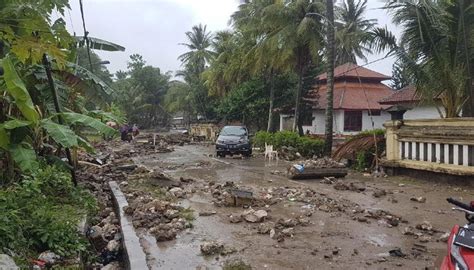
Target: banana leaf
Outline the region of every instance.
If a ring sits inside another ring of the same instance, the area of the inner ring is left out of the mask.
[[[99,132],[108,136],[112,136],[116,134],[117,131],[98,120],[89,116],[72,112],[63,112],[65,113],[61,113],[61,115],[66,122],[70,125],[75,125],[79,124],[83,126],[92,128]]]
[[[125,51],[125,48],[117,44],[111,42],[96,38],[90,37],[88,37],[89,45],[90,49],[102,50],[107,51]],[[82,36],[75,36],[76,40],[79,47],[85,47],[86,45],[86,39]]]

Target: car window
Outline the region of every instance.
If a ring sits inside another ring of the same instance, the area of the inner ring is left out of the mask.
[[[243,136],[247,135],[247,131],[246,129],[242,127],[237,127],[229,126],[223,128],[220,134],[226,136]]]

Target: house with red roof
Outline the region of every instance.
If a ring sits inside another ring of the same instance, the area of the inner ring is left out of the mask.
[[[400,90],[396,91],[389,96],[380,100],[379,103],[383,106],[389,106],[388,110],[397,107],[397,110],[401,110],[405,111],[403,115],[403,119],[437,119],[441,118],[440,114],[445,110],[438,104],[438,109],[435,104],[429,104],[423,101],[420,94],[416,90],[415,86],[408,86]]]
[[[348,135],[357,133],[366,130],[371,130],[375,128],[382,128],[383,123],[391,119],[391,114],[383,110],[391,106],[390,105],[380,104],[379,101],[392,95],[395,91],[381,82],[391,79],[391,77],[357,65],[352,63],[348,63],[335,68],[334,97],[333,101],[334,115],[333,125],[335,134]],[[308,94],[305,100],[312,105],[312,121],[304,124],[304,131],[313,134],[324,134],[325,130],[325,111],[327,104],[327,100],[326,96],[327,90],[327,74],[323,73],[316,77],[317,82],[314,88]],[[290,129],[293,119],[291,115],[287,114],[280,114],[280,130]]]

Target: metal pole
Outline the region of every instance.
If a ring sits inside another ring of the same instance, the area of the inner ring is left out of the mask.
[[[64,124],[64,122],[60,114],[61,112],[61,107],[60,109],[57,93],[52,75],[51,69],[51,65],[48,59],[46,54],[43,54],[43,64],[45,68],[48,81],[50,87],[53,95],[53,100],[56,112],[58,113],[58,123],[62,125]],[[71,153],[69,148],[65,148],[67,158],[71,168],[70,168],[72,180],[75,186],[77,186],[77,181],[75,171],[75,167],[72,158]]]

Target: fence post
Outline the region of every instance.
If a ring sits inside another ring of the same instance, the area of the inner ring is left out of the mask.
[[[403,125],[403,122],[398,120],[393,120],[395,121],[389,121],[383,124],[386,129],[386,153],[387,161],[395,161],[400,159],[400,148],[399,146],[397,130]]]

